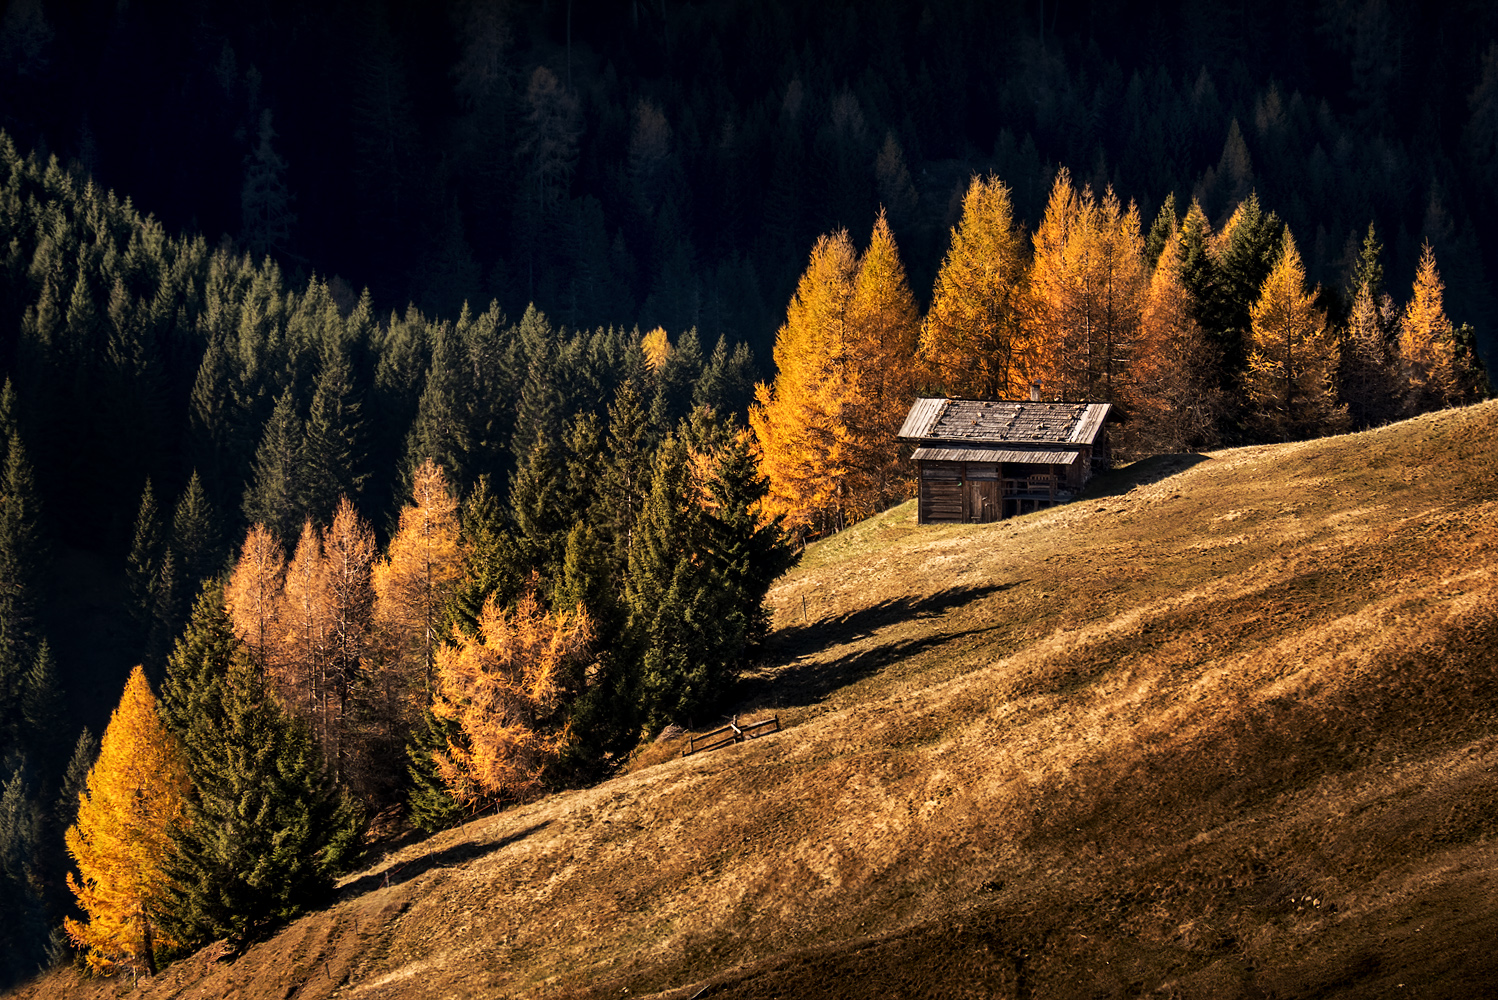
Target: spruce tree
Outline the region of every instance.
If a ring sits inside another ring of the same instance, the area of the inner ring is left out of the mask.
[[[341,496],[358,502],[368,478],[362,407],[354,385],[352,368],[342,349],[335,345],[324,348],[321,365],[311,401],[306,429],[305,465],[303,486],[309,513],[317,524],[329,524]]]
[[[743,618],[732,614],[717,580],[701,556],[703,539],[697,504],[692,494],[687,452],[681,442],[669,437],[658,450],[651,480],[651,491],[638,526],[638,537],[630,552],[626,589],[628,642],[637,655],[639,705],[646,728],[655,732],[671,722],[688,723],[698,719],[723,696],[747,637]]]
[[[418,828],[430,833],[455,825],[465,817],[465,808],[452,794],[438,772],[434,755],[447,753],[450,741],[463,741],[462,727],[456,720],[439,717],[428,707],[423,710],[421,721],[414,729],[413,737],[407,746],[407,770],[411,786],[407,794],[407,806],[410,819]]]
[[[169,879],[169,930],[188,946],[225,937],[238,944],[327,900],[335,876],[355,855],[362,824],[359,809],[332,779],[310,730],[279,707],[261,674],[234,635],[219,589],[213,587],[199,599],[187,632],[172,655],[163,701],[168,719],[181,740],[192,785],[186,804],[186,822],[175,827],[165,869]]]
[[[1174,236],[1180,224],[1176,209],[1175,192],[1169,192],[1166,197],[1145,239],[1145,263],[1150,268],[1155,268],[1163,251],[1168,243]]]
[[[772,583],[795,562],[796,556],[779,518],[762,523],[757,508],[768,492],[768,484],[760,473],[747,433],[738,433],[717,455],[704,489],[713,506],[705,514],[706,544],[732,613],[743,618],[746,639],[755,643],[769,634],[770,616],[762,603]]]
[[[137,632],[137,643],[143,645],[148,637],[156,606],[156,590],[159,582],[163,544],[162,526],[151,480],[148,476],[142,494],[134,529],[131,548],[127,558],[126,577],[129,599],[128,610]]]
[[[37,861],[45,852],[46,823],[25,768],[18,768],[0,785],[0,900],[4,900],[4,919],[0,921],[0,986],[7,986],[36,973],[45,963],[48,934],[48,909],[45,898],[44,876]]]
[[[464,571],[453,588],[448,616],[452,624],[465,633],[472,634],[478,623],[485,601],[492,597],[501,607],[507,606],[520,596],[528,574],[528,568],[510,530],[504,511],[490,486],[488,476],[481,476],[463,502],[460,518],[460,546]]]
[[[194,469],[174,511],[169,545],[176,558],[184,593],[195,594],[203,581],[217,574],[221,568],[222,556],[215,517],[198,473]]]
[[[302,480],[305,449],[303,425],[297,413],[294,393],[289,389],[278,398],[255,455],[252,481],[244,496],[243,509],[247,522],[265,524],[284,545],[295,537],[304,519],[303,486]]]

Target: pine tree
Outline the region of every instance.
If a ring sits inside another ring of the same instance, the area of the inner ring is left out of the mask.
[[[289,389],[278,398],[255,455],[252,481],[244,496],[243,511],[248,522],[263,524],[284,543],[294,536],[305,516],[303,482],[305,447],[303,425],[297,414],[294,393]]]
[[[1402,388],[1397,362],[1388,334],[1394,323],[1394,306],[1386,293],[1374,300],[1378,282],[1375,275],[1357,279],[1345,337],[1340,378],[1341,395],[1348,402],[1351,425],[1358,428],[1374,426],[1385,422],[1398,414],[1402,400]]]
[[[292,230],[298,217],[291,210],[292,199],[285,181],[286,162],[273,150],[272,141],[276,136],[272,124],[272,113],[268,108],[260,112],[255,149],[245,158],[245,177],[241,194],[242,223],[241,240],[252,257],[258,259],[269,253],[285,253],[289,250]]]
[[[149,633],[156,605],[156,589],[159,583],[164,541],[161,522],[151,481],[148,476],[142,494],[126,569],[127,586],[129,595],[129,611],[138,633],[138,642],[143,645]]]
[[[24,768],[18,768],[0,785],[0,897],[5,903],[5,919],[0,922],[0,984],[14,983],[34,974],[45,965],[48,917],[45,892],[45,877],[37,861],[46,853],[46,825],[44,815]]]
[[[460,559],[464,571],[454,585],[447,618],[453,626],[467,634],[475,633],[485,602],[492,596],[501,607],[508,607],[521,594],[527,575],[525,561],[511,536],[503,510],[490,487],[487,476],[481,476],[463,502],[460,521]]]
[[[634,543],[637,524],[650,490],[651,459],[654,443],[638,390],[633,379],[626,379],[619,385],[608,411],[608,461],[602,489],[602,506],[607,515],[605,526],[614,543],[614,560],[616,567],[625,567]]]
[[[24,678],[21,702],[21,719],[25,742],[28,749],[43,766],[46,772],[55,775],[53,761],[56,756],[54,749],[61,735],[66,701],[55,661],[48,642],[43,639]]]
[[[626,587],[628,641],[638,657],[639,699],[646,728],[655,732],[672,721],[690,722],[722,698],[747,642],[747,623],[741,609],[732,607],[719,579],[702,555],[706,547],[700,509],[684,444],[671,437],[658,450],[652,477],[652,490],[639,526],[639,539],[631,552]]]
[[[221,557],[216,522],[200,478],[194,469],[174,510],[169,545],[177,561],[184,594],[195,594],[206,580],[216,575],[221,569]]]
[[[429,833],[455,825],[466,815],[464,804],[450,791],[438,768],[437,758],[447,754],[449,745],[463,746],[463,727],[455,720],[438,717],[429,706],[424,709],[407,748],[407,771],[410,783],[406,801],[409,817],[417,827]]]
[[[706,549],[724,588],[727,601],[745,621],[745,636],[751,643],[760,641],[769,633],[770,617],[762,603],[773,581],[793,565],[796,557],[778,519],[763,520],[759,509],[769,490],[754,458],[752,434],[740,430],[712,456],[710,473],[704,484]]]
[[[1243,370],[1250,347],[1253,305],[1260,299],[1263,287],[1281,251],[1283,226],[1273,213],[1263,213],[1256,195],[1251,194],[1236,209],[1210,244],[1214,267],[1212,291],[1198,315],[1198,320],[1208,335],[1216,339],[1228,378],[1234,378]]]
[[[187,635],[173,656],[166,687],[172,704],[193,707],[189,713],[173,713],[193,787],[186,799],[186,819],[172,830],[171,849],[164,864],[170,905],[167,925],[174,939],[189,947],[224,936],[237,944],[324,901],[331,893],[333,878],[355,854],[362,825],[359,810],[331,777],[307,726],[286,714],[272,698],[263,677],[235,639],[223,601],[211,590],[198,603]]]
[[[90,969],[103,974],[124,970],[155,972],[157,953],[172,953],[181,943],[162,924],[168,910],[169,881],[164,868],[172,828],[180,823],[190,782],[178,741],[164,725],[142,668],[136,667],[102,737],[98,759],[90,771],[85,792],[80,799],[77,822],[67,831],[66,844],[79,872],[77,879],[70,872],[67,881],[87,919],[63,921],[69,936],[85,954]]]
[[[993,399],[1024,398],[1030,381],[1030,346],[1025,342],[1022,321],[1027,292],[1024,279],[1026,260],[1022,236],[1014,223],[1010,190],[997,177],[973,178],[964,198],[961,217],[952,232],[950,247],[938,273],[932,302],[921,333],[921,353],[937,386],[950,395]]]
[[[1145,239],[1145,263],[1151,269],[1156,268],[1166,245],[1173,239],[1180,226],[1180,220],[1177,214],[1175,196],[1174,192],[1168,192]]]
[[[317,524],[329,524],[342,496],[358,501],[369,478],[362,407],[354,388],[352,366],[341,347],[332,345],[324,348],[307,420],[303,487],[310,513]]]
[[[1304,270],[1292,237],[1286,229],[1277,265],[1270,273],[1253,308],[1251,349],[1244,379],[1245,392],[1253,409],[1251,420],[1262,435],[1274,440],[1288,440],[1337,432],[1347,421],[1347,408],[1337,397],[1336,376],[1340,359],[1340,346],[1323,313],[1314,307],[1314,296],[1306,291]]]
[[[22,711],[26,674],[35,646],[35,619],[39,571],[46,552],[36,524],[39,508],[31,466],[19,433],[12,431],[8,436],[6,463],[0,485],[0,763],[10,755],[23,728]]]

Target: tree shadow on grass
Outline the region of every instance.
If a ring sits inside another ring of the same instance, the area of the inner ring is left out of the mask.
[[[875,674],[888,664],[961,639],[1002,627],[998,624],[959,632],[943,632],[873,644],[828,662],[800,662],[798,658],[833,647],[873,638],[880,629],[915,619],[937,617],[1028,581],[1021,580],[975,587],[951,588],[931,595],[890,600],[848,613],[779,629],[767,645],[769,657],[785,665],[740,679],[737,695],[739,703],[797,705],[818,701],[834,690]]]
[[[458,867],[468,862],[496,852],[533,834],[549,825],[549,822],[541,822],[495,841],[478,843],[462,842],[437,851],[415,857],[382,871],[365,875],[342,887],[337,894],[340,901],[352,899],[374,890],[404,883],[436,868]]]
[[[1119,469],[1110,470],[1094,476],[1077,496],[1079,501],[1095,500],[1124,494],[1135,488],[1160,482],[1203,462],[1211,460],[1211,456],[1198,453],[1180,453],[1154,456],[1138,461]]]

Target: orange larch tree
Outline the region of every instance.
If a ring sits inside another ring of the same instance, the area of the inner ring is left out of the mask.
[[[450,596],[463,571],[457,500],[450,491],[442,468],[428,458],[414,472],[412,502],[401,510],[398,530],[391,540],[385,558],[375,563],[372,574],[375,625],[380,634],[381,653],[368,662],[375,687],[382,692],[390,725],[411,723],[422,710]]]
[[[225,591],[225,599],[236,634],[246,645],[262,670],[268,669],[275,644],[279,641],[282,592],[286,568],[285,553],[278,539],[265,525],[257,523],[250,528]]]
[[[777,371],[773,384],[756,386],[756,403],[750,408],[750,420],[761,449],[761,468],[771,486],[764,505],[768,516],[784,515],[788,527],[825,531],[840,528],[846,515],[849,430],[845,410],[854,384],[848,361],[850,348],[849,309],[857,268],[857,254],[845,229],[818,239],[777,336],[773,354]]]
[[[1041,224],[1034,237],[1034,251],[1029,273],[1029,340],[1035,350],[1035,374],[1048,398],[1121,402],[1128,397],[1128,370],[1135,353],[1148,282],[1138,212],[1132,203],[1125,209],[1110,187],[1099,200],[1087,186],[1077,191],[1064,167],[1057,177]]]
[[[433,755],[439,773],[454,797],[466,804],[487,796],[519,797],[538,787],[545,769],[557,760],[569,741],[564,706],[584,686],[587,667],[592,662],[595,634],[585,610],[546,612],[531,591],[508,613],[498,608],[492,597],[486,601],[475,636],[455,631],[452,643],[437,650],[433,711],[438,718],[455,721],[462,730],[463,740],[450,740],[446,749]]]
[[[985,398],[1020,398],[1029,391],[1031,356],[1022,321],[1027,306],[1026,256],[1023,236],[1014,222],[1009,189],[995,176],[973,179],[964,198],[961,216],[951,235],[951,245],[937,276],[932,304],[921,331],[921,355],[934,386],[952,395]]]
[[[94,971],[104,974],[129,970],[155,973],[155,951],[170,951],[178,944],[161,929],[168,885],[162,867],[170,848],[170,831],[182,818],[191,782],[183,761],[181,747],[163,723],[142,667],[134,668],[101,741],[99,756],[88,775],[86,789],[80,794],[77,821],[65,834],[67,848],[78,868],[78,877],[69,872],[67,881],[87,919],[63,921],[67,933]]]
[[[1458,354],[1451,324],[1444,311],[1443,297],[1444,285],[1437,269],[1433,250],[1428,241],[1423,247],[1412,291],[1412,296],[1399,318],[1397,349],[1402,380],[1403,412],[1408,415],[1446,407],[1463,401],[1461,359]]]
[[[1339,401],[1336,378],[1340,361],[1340,343],[1327,324],[1325,315],[1314,307],[1314,295],[1305,288],[1305,271],[1291,234],[1286,227],[1279,259],[1266,279],[1251,312],[1252,327],[1247,371],[1244,376],[1244,388],[1252,409],[1249,420],[1269,439],[1287,440],[1335,432],[1345,427],[1348,407]]]
[[[1217,441],[1217,424],[1226,403],[1218,383],[1219,353],[1195,320],[1192,300],[1181,275],[1183,246],[1178,230],[1168,238],[1150,279],[1130,381],[1130,420],[1120,428],[1120,447],[1133,453],[1174,452],[1211,445]]]
[[[915,396],[915,358],[919,340],[920,316],[885,212],[881,210],[871,235],[870,246],[859,261],[849,304],[850,349],[849,366],[853,369],[856,388],[848,408],[851,489],[850,508],[859,517],[875,513],[911,494],[910,464],[901,457],[894,439]]]

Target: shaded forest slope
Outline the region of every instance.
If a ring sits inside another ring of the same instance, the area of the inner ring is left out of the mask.
[[[671,741],[650,746],[629,774],[404,846],[346,882],[336,906],[304,918],[231,962],[194,956],[139,987],[140,997],[873,996],[1344,996],[1469,994],[1498,977],[1495,931],[1498,733],[1498,401],[1344,437],[1149,460],[1100,478],[1084,503],[993,525],[917,529],[909,503],[813,547],[775,589],[776,630],[768,663],[744,683],[745,712],[777,707],[789,730],[756,743],[681,760]],[[122,988],[61,973],[19,991],[23,997],[110,997]]]

